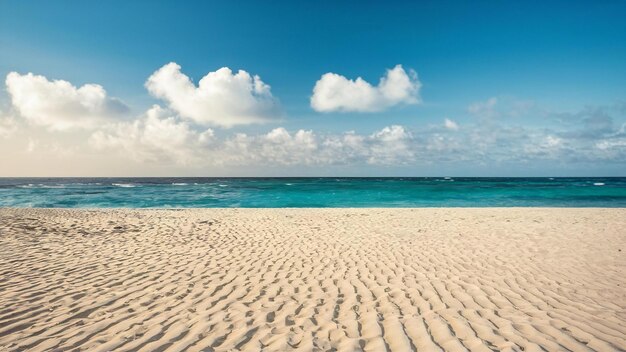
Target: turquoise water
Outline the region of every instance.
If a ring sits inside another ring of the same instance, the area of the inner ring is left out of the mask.
[[[609,178],[458,178],[433,177],[429,178],[0,178],[0,207],[56,207],[79,208],[118,207],[138,208],[153,207],[399,207],[512,207],[516,206],[545,207],[626,207],[626,177]]]

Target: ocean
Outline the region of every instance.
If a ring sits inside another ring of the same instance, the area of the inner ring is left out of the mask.
[[[590,178],[478,178],[456,177],[403,177],[399,178],[0,178],[0,207],[98,208],[154,208],[275,207],[626,207],[626,177]]]

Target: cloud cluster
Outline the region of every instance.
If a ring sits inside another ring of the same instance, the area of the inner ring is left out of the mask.
[[[259,76],[251,76],[248,72],[241,70],[236,73],[225,67],[204,76],[196,87],[189,77],[182,73],[179,65],[172,62],[160,68],[149,77],[145,84],[149,92],[154,96],[167,102],[170,108],[184,118],[189,119],[198,124],[211,126],[230,127],[238,125],[266,122],[276,118],[278,114],[277,103],[271,93],[270,86],[264,83]]]
[[[319,112],[372,112],[381,111],[399,104],[417,104],[421,102],[419,92],[421,84],[415,71],[411,70],[407,73],[400,64],[387,71],[376,87],[359,77],[355,80],[351,80],[341,75],[334,73],[326,73],[316,82],[310,102],[312,108]]]
[[[77,87],[68,82],[27,74],[10,73],[5,81],[12,105],[10,114],[0,112],[0,137],[11,136],[19,124],[18,115],[31,124],[50,130],[89,129],[89,135],[75,133],[73,138],[85,138],[93,149],[102,153],[114,153],[141,162],[194,167],[229,166],[264,167],[280,165],[291,166],[368,165],[387,166],[448,164],[491,165],[502,163],[520,164],[540,161],[569,164],[580,163],[624,163],[626,159],[626,125],[623,121],[626,108],[591,107],[574,114],[563,113],[540,117],[552,121],[537,127],[523,119],[507,119],[522,114],[527,118],[531,103],[495,98],[472,104],[466,109],[469,114],[479,117],[463,123],[462,128],[452,119],[414,129],[392,124],[372,132],[317,133],[312,130],[290,130],[280,127],[261,133],[241,133],[213,130],[209,126],[226,127],[268,121],[277,115],[277,104],[268,87],[260,78],[241,71],[234,73],[225,67],[207,74],[196,87],[174,62],[157,70],[145,83],[150,93],[166,102],[168,106],[155,105],[142,115],[133,120],[116,118],[127,114],[128,108],[119,100],[108,97],[105,89],[95,83]],[[361,79],[352,81],[335,74],[325,74],[316,86],[311,104],[320,111],[376,111],[397,104],[419,102],[419,82],[416,76],[398,67],[388,71],[376,88]],[[64,141],[37,140],[33,135],[27,148],[33,153],[51,152],[61,155],[63,149],[72,151],[71,155],[80,155],[84,146],[74,140],[63,147]]]
[[[254,76],[243,70],[235,73],[226,67],[208,73],[195,85],[189,77],[181,72],[181,67],[172,61],[157,70],[145,82],[146,89],[155,97],[163,100],[176,115],[197,125],[229,128],[234,126],[275,121],[281,114],[277,100],[272,95],[270,86],[264,83],[259,76]],[[6,85],[14,110],[32,124],[53,130],[92,129],[128,113],[128,107],[118,99],[110,97],[102,86],[95,84],[86,84],[78,88],[65,80],[50,80],[43,76],[30,73],[23,75],[12,71],[6,78]],[[359,77],[354,81],[333,73],[327,73],[316,83],[310,105],[316,110],[324,112],[337,111],[379,111],[398,104],[416,104],[420,102],[419,91],[421,85],[414,70],[406,72],[400,64],[386,72],[376,88]]]
[[[223,143],[222,158],[227,164],[242,165],[248,164],[301,165],[334,165],[357,164],[388,165],[401,163],[411,157],[407,142],[412,136],[401,126],[390,126],[368,135],[360,135],[351,131],[343,134],[319,135],[309,130],[299,130],[294,133],[289,133],[285,128],[277,128],[266,134],[255,136],[240,134],[228,139]]]
[[[119,150],[124,154],[136,160],[150,162],[166,162],[186,165],[198,160],[200,156],[197,152],[201,150],[212,142],[214,132],[210,129],[200,132],[193,129],[185,122],[171,115],[170,111],[155,105],[145,113],[143,117],[132,122],[122,122],[107,126],[91,135],[89,142],[91,146],[98,150]]]
[[[312,130],[298,130],[292,133],[281,127],[273,129],[266,133],[255,135],[236,133],[221,139],[217,138],[211,129],[200,132],[193,129],[185,122],[174,116],[166,109],[154,106],[138,121],[110,125],[92,134],[89,140],[90,145],[97,150],[116,151],[125,156],[141,162],[163,162],[184,165],[194,164],[201,165],[324,165],[349,163],[383,165],[401,164],[410,159],[412,151],[408,148],[412,135],[402,126],[390,126],[368,135],[359,135],[353,132],[348,132],[343,134],[318,136]]]
[[[532,161],[543,161],[562,163],[618,162],[626,159],[626,138],[625,127],[594,139],[574,137],[569,133],[515,126],[473,124],[464,126],[462,134],[456,130],[432,126],[420,130],[410,131],[405,126],[391,125],[369,134],[360,134],[352,131],[336,134],[318,134],[311,130],[290,131],[281,127],[256,135],[237,133],[220,137],[211,130],[200,132],[190,129],[186,122],[164,115],[159,117],[148,115],[145,119],[131,124],[122,124],[113,129],[95,133],[90,140],[93,146],[101,149],[116,150],[122,154],[143,162],[165,161],[186,165],[193,164],[197,166],[257,166],[262,167],[282,165],[288,166],[303,165],[370,165],[389,166],[467,163],[481,165],[491,165],[501,163],[528,163]]]
[[[30,73],[23,75],[12,71],[6,78],[6,86],[14,108],[29,122],[53,130],[88,129],[93,128],[113,117],[118,117],[128,112],[128,107],[118,99],[108,97],[106,92],[102,86],[95,84],[86,84],[78,88],[63,80],[50,81],[46,77]]]

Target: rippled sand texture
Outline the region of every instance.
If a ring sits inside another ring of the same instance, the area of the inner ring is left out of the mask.
[[[94,211],[84,210],[0,209],[0,350],[175,351],[286,351],[291,350],[386,351],[490,351],[626,350],[626,209],[533,209],[304,209],[112,210]]]

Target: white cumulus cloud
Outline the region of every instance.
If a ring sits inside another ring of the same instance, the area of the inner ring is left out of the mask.
[[[319,138],[310,130],[299,130],[292,134],[284,128],[279,127],[265,134],[257,135],[249,135],[242,133],[238,133],[224,141],[220,147],[213,150],[214,155],[213,160],[218,161],[222,164],[235,165],[266,165],[271,164],[275,165],[316,164],[321,162],[318,153]]]
[[[453,130],[457,130],[459,129],[459,125],[454,121],[447,118],[444,121],[444,126],[446,129]]]
[[[45,127],[51,130],[66,130],[78,128],[86,129],[95,127],[113,117],[117,117],[127,112],[128,108],[124,103],[117,99],[108,97],[106,92],[102,86],[95,84],[86,84],[77,88],[69,82],[62,80],[49,80],[43,76],[30,73],[23,75],[16,72],[10,72],[6,78],[6,86],[14,108],[20,115],[33,124]]]
[[[179,65],[173,62],[163,66],[151,75],[144,85],[152,95],[167,102],[170,108],[178,113],[182,117],[203,125],[226,127],[248,124],[266,122],[275,118],[278,113],[278,105],[271,93],[270,86],[264,83],[259,76],[253,76],[241,69],[235,74],[228,67],[221,68],[204,76],[196,86],[189,77],[182,73]]]
[[[359,77],[355,80],[351,80],[341,75],[334,73],[326,73],[316,82],[310,102],[313,109],[320,112],[332,112],[336,111],[347,112],[370,112],[381,111],[399,104],[419,104],[421,100],[419,94],[421,84],[415,71],[411,70],[407,73],[401,65],[396,65],[393,69],[389,69],[381,79],[378,85],[374,86]]]
[[[131,122],[124,122],[108,126],[103,130],[97,131],[90,137],[89,142],[97,150],[118,149],[135,160],[156,162],[161,161],[185,165],[197,160],[199,151],[212,143],[213,137],[213,130],[209,129],[199,132],[191,128],[187,123],[176,118],[168,110],[156,105],[147,111],[144,117]]]
[[[292,133],[281,127],[275,129],[265,134],[253,136],[240,133],[225,140],[221,147],[213,150],[212,161],[221,160],[221,164],[240,165],[335,165],[358,164],[384,165],[405,164],[413,159],[413,153],[411,149],[412,135],[402,126],[395,125],[386,127],[369,135],[361,135],[351,131],[343,134],[319,135],[310,130],[299,130]]]
[[[413,151],[411,145],[413,138],[412,134],[407,131],[403,126],[393,125],[384,128],[370,136],[368,141],[370,142],[369,151],[368,163],[373,164],[405,164],[413,159]]]

